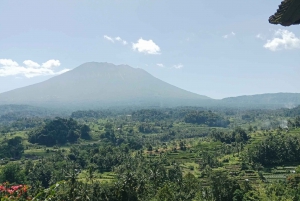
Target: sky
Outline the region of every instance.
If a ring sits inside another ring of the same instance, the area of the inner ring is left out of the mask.
[[[222,1],[192,0],[93,0],[86,1],[78,0],[53,0],[49,1],[31,0],[22,1],[10,0],[0,0],[0,93],[40,82],[68,71],[86,62],[107,62],[117,64],[126,64],[135,68],[142,68],[158,78],[173,85],[192,92],[218,99],[235,96],[268,93],[287,92],[300,93],[300,26],[285,27],[278,25],[269,25],[268,18],[275,13],[281,0],[266,1],[258,0],[247,1],[233,0]]]

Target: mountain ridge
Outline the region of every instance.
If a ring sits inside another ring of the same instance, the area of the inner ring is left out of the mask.
[[[261,94],[247,95],[243,95],[241,96],[224,98],[220,100],[223,104],[227,104],[228,105],[233,104],[238,107],[238,106],[253,105],[265,105],[281,107],[292,108],[297,106],[300,105],[300,93],[278,92],[280,93],[267,93]]]

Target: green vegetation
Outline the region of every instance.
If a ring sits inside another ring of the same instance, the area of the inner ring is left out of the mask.
[[[297,163],[300,159],[300,136],[294,136],[288,133],[279,132],[277,133],[268,133],[265,139],[256,144],[252,146],[248,145],[248,152],[249,162],[253,162],[258,164],[262,164],[263,166],[278,165],[290,164]]]
[[[38,116],[29,114],[9,121],[2,120],[0,128],[1,132],[0,139],[0,198],[8,200],[77,200],[136,201],[140,200],[151,201],[179,200],[196,201],[242,201],[255,200],[268,201],[285,200],[296,201],[300,199],[300,143],[299,117],[297,113],[299,107],[293,109],[263,110],[236,110],[228,108],[186,108],[128,110],[78,111],[73,113],[68,117]],[[23,126],[30,121],[32,126]]]
[[[22,138],[18,136],[15,137],[11,139],[9,139],[3,140],[0,146],[0,158],[21,158],[21,156],[24,150],[24,147],[22,143]]]
[[[31,132],[30,132],[29,136],[28,141],[32,143],[36,143],[42,145],[52,146],[57,145],[63,145],[67,143],[67,142],[72,143],[77,142],[78,138],[89,139],[90,137],[89,133],[90,131],[89,127],[85,125],[81,126],[74,120],[72,119],[67,119],[57,118],[47,123],[46,125]]]
[[[229,120],[227,120],[216,114],[210,111],[206,112],[207,111],[191,111],[184,117],[184,121],[188,123],[193,123],[207,125],[213,127],[226,127],[230,124]]]

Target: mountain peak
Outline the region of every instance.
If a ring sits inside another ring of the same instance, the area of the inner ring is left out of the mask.
[[[84,105],[87,107],[92,106],[125,105],[137,105],[145,104],[149,106],[159,106],[164,105],[168,106],[191,105],[197,105],[200,101],[209,99],[208,97],[189,92],[171,85],[156,78],[148,73],[144,70],[131,67],[123,64],[119,65],[115,65],[111,63],[101,62],[89,62],[83,64],[72,70],[40,83],[0,94],[0,103],[42,105],[40,106],[50,105],[73,105],[77,107]]]

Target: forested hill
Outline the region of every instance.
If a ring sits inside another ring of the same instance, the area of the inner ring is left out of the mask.
[[[32,106],[26,105],[14,105],[11,104],[7,105],[0,105],[0,120],[5,117],[14,116],[17,118],[31,117],[35,116],[36,117],[45,117],[61,115],[67,113],[64,111],[52,110],[45,108]]]
[[[292,108],[297,106],[300,105],[300,93],[270,93],[266,94],[261,94],[255,95],[241,96],[235,97],[225,98],[220,101],[220,104],[224,106],[245,107],[254,107],[281,108],[279,107],[288,108]]]
[[[0,94],[0,104],[25,104],[43,106],[65,106],[77,108],[87,108],[109,106],[167,106],[190,105],[196,105],[203,101],[211,100],[210,98],[183,90],[158,79],[141,69],[137,69],[126,65],[117,65],[106,63],[88,62],[70,71],[40,83],[14,90]]]
[[[33,122],[37,122],[33,125],[38,124],[39,121],[36,121],[36,119],[53,118],[57,116],[65,116],[70,114],[67,110],[53,110],[45,108],[26,105],[0,105],[0,127],[4,125],[7,126],[11,123],[18,121],[29,122],[27,121]],[[28,127],[28,124],[24,125],[22,126],[24,127]]]

